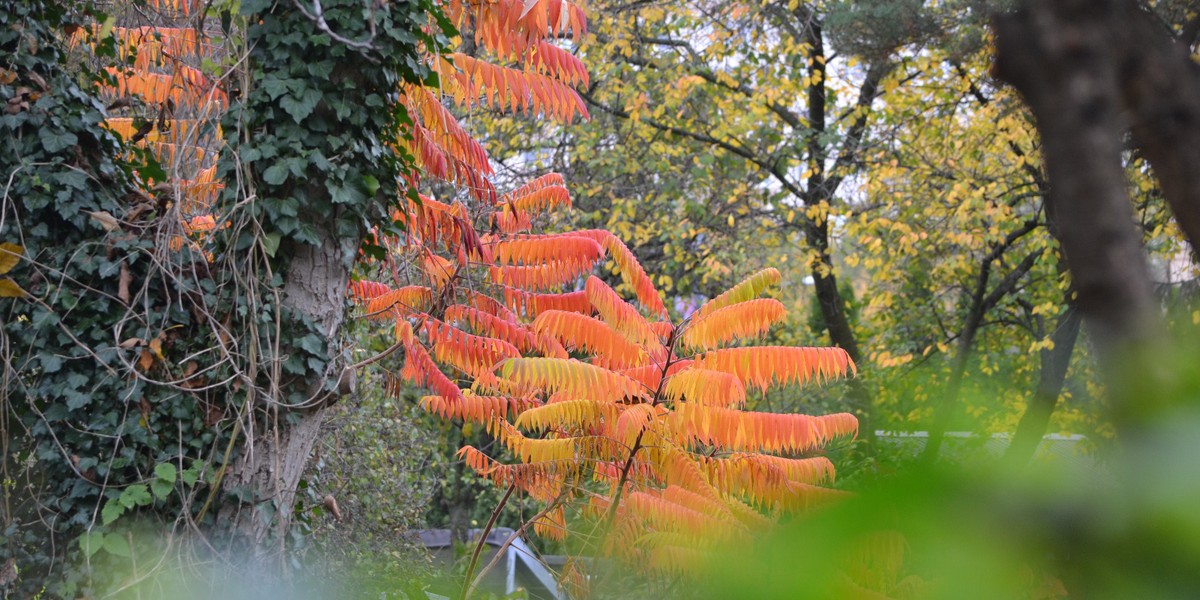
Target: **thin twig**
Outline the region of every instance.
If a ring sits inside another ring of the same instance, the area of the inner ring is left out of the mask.
[[[515,484],[511,484],[497,505],[492,514],[483,531],[481,532],[466,572],[466,577],[469,579],[476,566],[483,547],[486,543],[487,538],[506,503],[516,488]],[[467,600],[468,596],[475,586],[474,583],[468,585],[464,579],[463,592],[461,596],[461,600]]]

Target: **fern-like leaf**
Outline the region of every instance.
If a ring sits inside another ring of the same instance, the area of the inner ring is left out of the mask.
[[[435,69],[446,83],[454,82],[446,87],[458,104],[467,107],[483,104],[508,112],[539,113],[569,124],[577,115],[587,120],[589,115],[585,104],[578,94],[566,84],[545,75],[491,64],[464,54],[450,54],[445,57],[453,66],[448,65],[446,60],[435,62]]]
[[[669,378],[663,390],[664,397],[674,402],[690,402],[719,407],[740,407],[745,403],[746,393],[743,383],[735,374],[695,367],[680,371]]]
[[[580,350],[588,353],[605,357],[615,368],[630,367],[644,364],[647,357],[645,351],[640,347],[621,336],[603,321],[582,314],[564,311],[550,310],[540,314],[532,325],[535,332],[552,336],[570,350]]]
[[[395,290],[381,283],[366,281],[360,281],[351,283],[351,292],[354,300],[364,307],[366,317],[381,320],[399,319],[420,314],[428,310],[432,302],[432,290],[423,286],[406,286]]]
[[[586,297],[604,321],[631,343],[643,347],[657,355],[662,349],[662,343],[645,318],[631,305],[623,300],[603,281],[593,276],[588,279],[585,286]]]
[[[573,359],[557,359],[528,357],[506,360],[500,369],[500,376],[520,384],[529,385],[547,392],[566,392],[578,399],[589,399],[601,402],[614,402],[645,397],[646,392],[637,381],[615,372]]]
[[[754,299],[729,305],[709,313],[692,322],[683,335],[681,340],[684,346],[695,349],[711,349],[737,339],[746,339],[758,337],[766,333],[771,326],[782,321],[786,315],[786,310],[782,303],[773,299]]]
[[[400,378],[418,387],[429,389],[437,395],[458,401],[463,397],[462,390],[441,371],[425,349],[419,343],[408,343],[405,347],[406,358],[405,363],[400,373]],[[389,385],[389,392],[398,397],[403,392],[403,388],[399,386]]]
[[[590,314],[593,309],[587,295],[584,291],[565,293],[549,293],[545,294],[530,292],[507,286],[502,286],[504,300],[504,304],[517,314],[533,319],[542,313],[549,310],[557,310]]]
[[[767,268],[756,273],[740,282],[730,289],[702,305],[697,314],[701,318],[705,317],[714,312],[731,305],[758,297],[761,293],[771,286],[777,285],[781,278],[780,272],[773,268]]]
[[[856,372],[856,368],[846,351],[835,347],[800,347],[763,346],[759,347],[730,348],[710,351],[695,357],[695,367],[726,372],[736,375],[745,385],[752,385],[764,390],[775,384],[806,383],[814,379],[825,380]]]
[[[823,447],[832,440],[853,437],[857,432],[857,418],[847,413],[817,416],[750,412],[685,402],[678,405],[672,415],[676,422],[677,431],[696,442],[732,451],[757,452],[807,452]]]
[[[667,314],[665,306],[659,293],[637,259],[624,243],[612,233],[605,230],[585,230],[577,233],[593,238],[605,248],[615,265],[620,276],[625,283],[633,289],[639,301],[651,314],[666,318]]]
[[[598,402],[591,400],[568,400],[563,402],[550,403],[522,412],[514,422],[517,427],[532,431],[544,431],[552,429],[589,427],[603,420],[614,419],[617,412],[617,405]]]
[[[434,358],[441,363],[451,365],[476,378],[486,372],[491,372],[494,366],[504,360],[520,356],[520,351],[510,343],[495,338],[473,335],[431,318],[426,320],[424,330],[432,346]]]

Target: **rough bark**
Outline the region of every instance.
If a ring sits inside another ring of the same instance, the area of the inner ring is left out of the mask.
[[[1118,60],[1120,90],[1131,115],[1131,131],[1136,145],[1149,161],[1180,227],[1194,248],[1200,243],[1200,66],[1190,59],[1188,47],[1174,40],[1170,31],[1149,13],[1134,2],[1124,1],[1117,4],[1106,24],[1109,33],[1117,40],[1120,53]]]
[[[1114,422],[1127,433],[1133,431],[1164,402],[1164,395],[1155,392],[1169,379],[1155,355],[1163,351],[1163,331],[1126,186],[1122,160],[1124,134],[1127,126],[1122,77],[1131,38],[1123,30],[1133,3],[1127,0],[1049,0],[1042,2],[1026,1],[1015,11],[995,18],[996,74],[1016,87],[1034,113],[1041,137],[1050,190],[1046,211],[1053,222],[1076,290],[1079,310],[1085,319],[1110,389]]]
[[[1076,286],[1080,311],[1088,319],[1103,360],[1114,364],[1122,347],[1151,339],[1158,333],[1148,268],[1143,257],[1126,186],[1121,157],[1123,127],[1117,53],[1105,22],[1116,8],[1118,0],[1059,0],[1024,3],[1017,11],[996,18],[996,73],[1019,90],[1035,115],[1041,137],[1050,187],[1047,203]]]
[[[813,53],[809,73],[812,84],[808,87],[807,110],[809,132],[806,147],[809,176],[803,198],[805,206],[818,206],[823,202],[831,203],[843,177],[836,169],[848,167],[848,161],[856,157],[858,145],[865,131],[865,120],[857,121],[843,140],[843,151],[838,157],[832,174],[826,173],[825,168],[829,155],[824,137],[827,127],[827,107],[828,95],[822,24],[810,14],[811,9],[802,7],[798,10],[801,22],[807,23],[803,34]],[[811,269],[818,304],[832,344],[845,350],[856,364],[862,359],[857,338],[848,318],[846,301],[839,290],[831,256],[829,222],[825,216],[803,219],[807,245],[815,254]],[[867,454],[873,453],[874,430],[872,398],[868,389],[859,380],[852,380],[849,387],[849,396],[854,414],[859,418],[859,435],[866,443]],[[871,101],[878,95],[878,83],[887,70],[873,64],[859,94],[858,103]]]
[[[244,444],[223,481],[224,489],[238,492],[248,502],[228,504],[219,517],[234,532],[233,543],[244,546],[239,551],[248,553],[253,565],[260,570],[283,566],[286,540],[294,519],[297,488],[320,432],[327,406],[341,393],[349,393],[353,380],[338,372],[312,373],[309,377],[282,379],[271,398],[259,398],[260,430],[246,432]],[[289,261],[282,293],[282,306],[294,314],[315,323],[331,348],[336,348],[339,332],[345,317],[345,294],[350,278],[350,267],[356,245],[350,240],[339,240],[332,231],[323,230],[320,245],[288,243]],[[302,405],[287,405],[285,398],[307,398]],[[337,392],[329,391],[329,380],[335,378],[339,384]],[[330,365],[340,365],[335,356],[329,356]]]
[[[275,423],[247,439],[245,446],[225,477],[224,486],[226,490],[241,490],[250,496],[243,503],[227,503],[219,518],[231,527],[235,552],[243,555],[235,557],[265,572],[280,568],[285,556],[283,545],[293,521],[297,487],[320,431],[325,412],[318,410],[298,415],[291,424]],[[280,420],[285,420],[287,415],[279,415]]]

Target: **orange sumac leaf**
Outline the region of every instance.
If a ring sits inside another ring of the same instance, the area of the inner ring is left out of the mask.
[[[446,308],[443,313],[444,319],[449,322],[467,322],[476,333],[504,340],[514,345],[520,352],[525,353],[529,352],[540,347],[541,342],[533,331],[521,324],[514,321],[502,318],[470,306],[456,304]]]
[[[746,395],[745,389],[741,381],[736,375],[725,372],[694,367],[680,371],[669,378],[663,392],[664,397],[674,402],[694,402],[709,406],[738,407],[745,403]]]
[[[516,418],[515,425],[526,430],[539,431],[554,429],[586,427],[603,419],[613,419],[617,411],[616,405],[598,402],[593,400],[568,400],[563,402],[549,403],[524,411]]]
[[[558,310],[588,314],[592,313],[592,306],[584,291],[554,294],[546,294],[530,292],[507,286],[502,286],[505,305],[517,313],[528,318],[535,318],[543,312],[550,310]]]
[[[633,366],[643,364],[647,354],[638,346],[628,341],[604,322],[589,316],[571,312],[551,310],[540,314],[531,326],[538,333],[552,336],[570,350],[580,350],[590,354],[603,356],[618,366]]]
[[[665,306],[659,293],[637,259],[624,243],[612,233],[605,230],[584,230],[576,233],[591,237],[603,246],[614,263],[623,281],[633,289],[640,303],[653,314],[665,318],[667,314]]]
[[[409,343],[405,345],[406,359],[400,374],[400,378],[419,387],[426,388],[441,396],[454,399],[463,398],[462,390],[441,371],[425,349],[418,343]],[[394,395],[398,395],[404,391],[401,387],[389,384],[389,390]]]
[[[652,353],[662,349],[662,344],[657,335],[644,318],[634,307],[623,300],[604,282],[593,276],[588,279],[585,286],[586,296],[605,322],[632,344],[640,345]]]
[[[731,451],[806,452],[822,447],[834,439],[854,436],[857,432],[857,418],[847,413],[817,416],[750,412],[685,402],[678,405],[672,415],[679,433],[698,442]]]
[[[420,401],[420,406],[427,411],[443,418],[485,423],[519,413],[541,404],[536,399],[505,397],[483,396],[465,394],[458,398],[449,398],[441,396],[425,396]]]
[[[721,371],[736,375],[746,386],[752,385],[764,390],[774,384],[805,383],[814,379],[825,380],[856,372],[856,367],[845,351],[835,347],[801,347],[762,346],[714,350],[695,357],[695,367],[700,368]]]
[[[782,321],[786,315],[786,309],[779,301],[772,299],[755,299],[734,304],[712,311],[692,322],[683,335],[681,341],[688,348],[709,349],[734,340],[757,337],[766,333],[772,325]]]

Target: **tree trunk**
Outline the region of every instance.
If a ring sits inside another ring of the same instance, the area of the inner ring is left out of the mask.
[[[805,32],[812,54],[808,92],[808,125],[811,129],[806,143],[807,161],[810,172],[803,200],[807,207],[819,206],[822,202],[831,203],[840,179],[829,180],[825,168],[829,154],[823,137],[826,132],[827,80],[824,56],[824,39],[820,21],[809,14]],[[857,337],[849,321],[846,303],[838,287],[830,249],[830,235],[828,217],[819,215],[815,218],[807,216],[803,218],[806,240],[810,250],[816,253],[811,268],[818,304],[832,344],[843,349],[857,365],[862,359]],[[849,386],[850,408],[859,420],[859,436],[866,442],[865,447],[868,454],[874,454],[873,402],[869,391],[859,380],[852,380]],[[876,93],[872,87],[870,92],[862,93],[873,97]],[[845,146],[855,148],[857,142]],[[809,11],[802,7],[799,11]]]
[[[1120,44],[1121,54],[1118,60],[1120,90],[1132,116],[1131,130],[1136,144],[1148,158],[1176,219],[1194,249],[1200,246],[1200,67],[1189,57],[1190,49],[1184,44],[1176,42],[1169,31],[1151,14],[1133,2],[1120,2],[1109,22],[1109,31]]]
[[[1147,351],[1163,334],[1128,195],[1122,162],[1124,124],[1121,87],[1122,43],[1130,3],[1122,0],[1047,0],[1024,2],[1018,10],[995,19],[996,56],[995,73],[1019,89],[1036,118],[1042,141],[1050,188],[1046,207],[1057,227],[1059,239],[1073,279],[1081,313],[1086,319],[1111,387],[1117,423],[1129,420],[1134,412],[1145,414],[1155,399],[1142,397],[1129,388],[1132,374],[1143,378],[1156,367]]]
[[[235,559],[246,560],[255,568],[266,573],[279,572],[284,568],[285,542],[294,517],[297,487],[323,423],[324,411],[318,410],[301,415],[289,426],[277,421],[287,421],[286,415],[281,415],[256,435],[249,435],[240,455],[230,468],[223,482],[226,490],[239,492],[244,502],[226,504],[218,518],[232,529]]]
[[[325,409],[340,394],[349,393],[353,383],[352,372],[338,375],[339,390],[328,391],[331,373],[313,373],[310,377],[284,378],[272,398],[259,398],[256,404],[266,407],[257,423],[261,429],[246,433],[244,445],[223,481],[224,488],[240,496],[244,503],[231,503],[221,510],[220,519],[231,529],[240,551],[249,553],[255,566],[262,569],[283,568],[286,541],[295,516],[297,488],[324,421]],[[282,293],[282,306],[316,324],[330,348],[336,348],[340,328],[345,316],[345,298],[355,246],[351,240],[338,240],[332,231],[322,230],[322,245],[288,244],[291,256]],[[302,406],[287,406],[286,398],[308,398]],[[329,365],[339,364],[335,356],[329,356]]]
[[[1104,358],[1116,363],[1116,351],[1125,344],[1147,340],[1158,332],[1149,276],[1126,188],[1122,162],[1122,124],[1117,64],[1119,57],[1104,19],[1112,17],[1118,0],[1059,0],[1025,3],[1019,11],[999,17],[995,23],[997,53],[995,71],[1022,93],[1037,119],[1051,187],[1047,202],[1075,283],[1081,312],[1088,318]]]
[[[1034,394],[1019,423],[1005,456],[1005,460],[1014,464],[1023,464],[1032,458],[1045,432],[1059,399],[1080,330],[1081,316],[1075,305],[1069,302],[1060,315],[1051,335],[1053,346],[1040,352],[1041,364],[1038,382]]]

